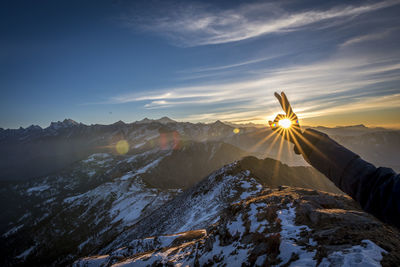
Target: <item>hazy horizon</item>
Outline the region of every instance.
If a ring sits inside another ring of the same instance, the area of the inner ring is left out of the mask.
[[[269,128],[268,121],[238,121],[240,122],[232,121],[223,121],[218,119],[214,120],[204,121],[195,121],[197,122],[190,121],[180,120],[166,116],[162,116],[164,117],[154,118],[144,117],[140,119],[132,121],[128,121],[120,120],[108,123],[87,123],[80,121],[75,120],[72,118],[65,118],[50,122],[47,124],[42,125],[33,123],[29,125],[24,126],[20,126],[13,128],[5,128],[0,126],[0,128],[5,130],[10,129],[15,130],[21,128],[27,128],[31,126],[39,126],[43,129],[51,126],[51,123],[63,122],[65,120],[72,120],[77,123],[81,123],[88,126],[97,124],[102,125],[108,125],[116,123],[121,121],[127,124],[138,122],[145,119],[154,120],[159,120],[165,117],[169,119],[173,120],[179,123],[194,123],[194,124],[198,123],[211,124],[220,121],[224,123],[239,125],[253,124],[259,127],[262,125]],[[400,125],[370,125],[361,123],[359,124],[355,123],[351,124],[340,124],[336,125],[332,124],[331,125],[311,124],[305,123],[306,120],[299,120],[301,124],[301,127],[325,127],[329,128],[358,126],[362,125],[368,128],[377,128],[381,127],[381,128],[397,130],[400,129]]]

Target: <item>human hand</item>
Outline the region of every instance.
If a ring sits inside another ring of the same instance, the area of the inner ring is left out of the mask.
[[[287,140],[295,144],[296,138],[298,139],[301,134],[301,131],[297,115],[293,111],[291,106],[284,92],[281,92],[281,95],[275,92],[274,95],[278,100],[283,110],[287,114],[278,114],[274,120],[275,121],[269,121],[269,124],[272,130],[277,132],[283,137]]]

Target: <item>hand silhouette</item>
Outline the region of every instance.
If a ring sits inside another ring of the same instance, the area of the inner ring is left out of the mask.
[[[295,142],[295,138],[299,139],[298,135],[302,135],[297,115],[293,111],[291,106],[284,92],[281,92],[281,95],[275,92],[274,95],[278,100],[283,110],[287,114],[278,114],[274,120],[275,121],[269,121],[270,126],[273,131],[277,131],[282,137],[296,145]],[[289,119],[291,123],[288,127],[283,127],[280,125],[280,121],[285,119]]]

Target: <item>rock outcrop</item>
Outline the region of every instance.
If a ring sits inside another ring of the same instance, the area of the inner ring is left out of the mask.
[[[384,224],[361,210],[355,202],[348,196],[307,189],[291,187],[280,187],[276,189],[265,188],[255,195],[232,204],[222,212],[218,221],[207,228],[180,233],[133,240],[125,247],[115,250],[109,254],[84,258],[75,262],[75,266],[169,266],[180,264],[192,266],[290,266],[397,266],[400,262],[400,236],[398,230]]]

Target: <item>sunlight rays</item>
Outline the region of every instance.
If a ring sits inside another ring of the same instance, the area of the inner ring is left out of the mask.
[[[259,141],[249,149],[249,151],[253,151],[257,149],[259,147],[265,143],[272,137],[277,134],[275,131],[272,131],[271,133]]]
[[[280,141],[277,156],[277,162],[276,160],[275,165],[273,171],[273,178],[279,177],[278,176],[280,164],[283,145],[284,139],[285,139],[282,135],[282,139],[281,137]],[[281,128],[277,130],[279,131],[279,130],[281,131],[283,135],[287,134],[287,130]]]
[[[267,151],[266,150],[266,155],[269,155],[270,154],[272,149],[274,146],[276,142],[280,136],[279,134],[276,134],[275,138],[274,138],[269,147]],[[274,133],[278,133],[280,132],[274,131]]]
[[[301,139],[302,142],[311,148],[313,152],[315,152],[320,156],[327,160],[327,161],[331,162],[329,158],[327,158],[325,154],[321,152],[318,148],[309,141],[301,134],[295,131],[292,132],[297,136],[294,136],[293,140],[295,141],[301,151],[302,154],[305,155],[304,152],[301,147],[299,143],[298,142],[297,137]],[[310,131],[309,134],[313,135],[312,131],[311,133]]]
[[[291,153],[291,148],[292,148],[289,142],[286,142],[287,154],[289,158],[289,162],[292,162],[293,160],[293,153]],[[286,138],[287,136],[286,140],[290,140],[289,139],[291,136],[291,131],[287,131],[287,135]]]

